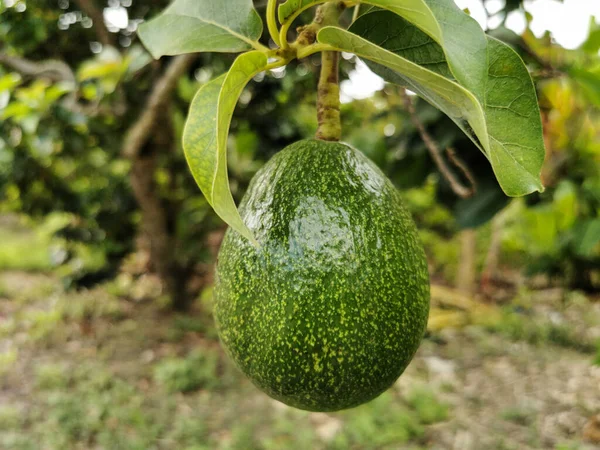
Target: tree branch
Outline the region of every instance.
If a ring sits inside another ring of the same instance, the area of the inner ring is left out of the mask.
[[[342,129],[340,115],[339,59],[339,53],[332,51],[324,51],[322,54],[321,72],[318,85],[317,104],[318,128],[316,134],[317,139],[328,141],[338,141],[341,139]],[[320,6],[317,11],[314,21],[309,27],[315,27],[315,37],[319,28],[329,25],[335,25],[339,24],[340,15],[345,10],[345,5],[341,2],[331,2]]]
[[[476,187],[474,176],[463,162],[459,160],[452,149],[447,149],[449,157],[453,164],[458,167],[468,180],[471,186],[470,187],[464,186],[447,164],[437,143],[427,131],[425,127],[418,117],[412,100],[405,90],[402,90],[406,110],[408,111],[412,122],[418,131],[440,172],[448,182],[453,192],[458,196],[462,198],[469,198],[475,193]]]
[[[178,242],[170,227],[170,220],[176,214],[160,195],[155,179],[158,158],[162,152],[168,151],[175,144],[173,127],[168,121],[170,116],[169,109],[169,101],[179,79],[189,68],[197,55],[189,54],[176,57],[157,80],[147,100],[142,114],[129,130],[125,139],[122,154],[131,160],[130,184],[142,214],[142,230],[149,244],[149,253],[153,268],[159,276],[172,302],[174,308],[183,310],[188,307],[190,297],[187,290],[189,273],[184,270],[177,258]]]
[[[464,161],[457,155],[455,150],[451,147],[447,147],[446,151],[448,158],[456,168],[460,170],[460,171],[470,184],[471,188],[471,196],[475,193],[477,185],[477,181],[475,180],[474,176]]]
[[[112,45],[113,41],[113,37],[107,28],[104,21],[103,11],[94,4],[94,0],[74,0],[74,1],[80,9],[92,19],[95,31],[99,41],[102,45]]]
[[[340,106],[339,67],[339,53],[331,51],[322,52],[322,57],[321,72],[318,87],[317,114],[318,122],[318,128],[316,134],[317,139],[336,142],[340,140],[342,132]]]
[[[64,62],[57,60],[50,60],[39,62],[33,61],[23,58],[0,53],[0,64],[1,64],[27,77],[44,77],[56,82],[65,81],[76,82],[76,78],[70,67]]]
[[[194,54],[176,56],[173,60],[163,75],[156,83],[150,95],[147,100],[143,113],[140,117],[129,130],[125,138],[122,153],[127,158],[132,159],[138,156],[139,152],[152,134],[152,129],[156,124],[161,111],[175,88],[178,80],[189,68],[196,57]]]

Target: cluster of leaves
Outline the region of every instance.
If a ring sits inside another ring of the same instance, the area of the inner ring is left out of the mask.
[[[93,30],[79,23],[61,31],[57,25],[64,14],[82,15],[73,4],[61,11],[53,1],[27,3],[27,8],[7,7],[0,12],[0,29],[4,39],[0,53],[35,67],[36,71],[20,74],[8,64],[0,63],[0,207],[3,212],[20,212],[40,220],[53,213],[62,213],[62,226],[55,229],[64,248],[52,253],[53,264],[69,263],[60,269],[70,283],[87,284],[102,280],[114,274],[123,258],[133,250],[140,223],[140,213],[129,186],[131,162],[122,155],[122,142],[128,128],[138,117],[160,68],[150,64],[152,57],[137,43],[124,47],[105,45],[100,53],[93,55],[90,45],[96,38]],[[228,57],[203,55],[191,72],[179,80],[177,94],[169,106],[169,128],[173,129],[173,149],[165,148],[160,152],[155,177],[157,195],[169,210],[173,231],[179,243],[176,253],[183,266],[190,266],[211,258],[205,247],[205,236],[222,226],[185,169],[186,163],[180,145],[186,110],[199,84],[231,63]],[[231,160],[234,165],[232,183],[234,195],[239,196],[261,163],[278,149],[301,138],[306,120],[294,118],[293,105],[286,101],[292,95],[302,98],[315,81],[310,65],[302,65],[300,70],[290,67],[286,81],[268,78],[245,92],[253,102],[253,110],[242,104],[233,118],[234,128],[239,131],[233,140]],[[98,250],[105,255],[90,267],[78,254],[82,244]],[[136,24],[142,14],[152,14],[153,10],[146,5],[128,7],[131,23]],[[279,118],[280,126],[275,129],[266,122]],[[152,3],[152,8],[162,8],[166,2]],[[43,260],[49,256],[42,252],[37,255]]]
[[[236,102],[248,82],[263,71],[284,66],[292,60],[321,51],[340,51],[354,54],[368,61],[372,69],[389,81],[411,89],[449,116],[489,160],[503,190],[510,196],[519,196],[543,190],[539,177],[545,153],[538,105],[534,87],[524,63],[509,46],[485,34],[473,19],[458,8],[452,0],[416,0],[408,3],[398,0],[369,0],[367,12],[358,17],[347,30],[323,20],[316,28],[316,43],[287,42],[287,32],[296,18],[306,9],[325,3],[341,8],[361,5],[354,1],[289,0],[278,6],[276,1],[268,1],[267,21],[272,40],[281,47],[268,49],[259,42],[262,31],[262,23],[250,0],[238,0],[222,4],[211,1],[176,0],[159,16],[141,27],[140,36],[154,56],[195,52],[245,52],[236,59],[228,73],[203,86],[193,101],[184,135],[184,150],[194,177],[204,194],[219,216],[248,239],[254,241],[252,233],[241,220],[230,192],[227,171],[227,136]]]
[[[56,26],[61,13],[76,12],[75,6],[59,11],[53,0],[28,3],[25,11],[4,7],[0,15],[0,32],[4,36],[2,52],[38,61],[65,59],[73,72],[73,82],[54,81],[45,76],[21,76],[0,66],[0,208],[40,217],[52,211],[66,211],[69,219],[59,232],[65,238],[66,250],[55,253],[79,271],[89,270],[78,265],[72,241],[100,248],[107,254],[103,264],[114,268],[132,247],[141,219],[128,184],[130,165],[120,154],[123,135],[138,115],[156,70],[138,45],[127,48],[107,47],[93,58],[88,43],[96,38],[92,30],[75,24],[65,31]],[[284,64],[275,77],[255,76],[256,81],[246,86],[231,121],[228,162],[222,149],[202,145],[196,138],[204,125],[215,136],[201,114],[209,103],[200,100],[211,88],[220,94],[219,81],[205,82],[225,70],[232,62],[230,55],[202,55],[194,72],[183,77],[170,109],[175,141],[183,136],[186,108],[200,85],[206,84],[194,102],[184,141],[190,161],[211,154],[209,169],[192,163],[192,171],[206,179],[207,173],[226,175],[225,162],[229,167],[229,184],[220,179],[207,199],[215,203],[214,193],[227,193],[230,187],[236,200],[260,165],[279,149],[314,132],[315,73],[318,69],[313,57],[290,61],[281,50],[294,20],[310,15],[309,8],[321,2],[288,1],[280,6],[278,40],[281,49],[265,50],[266,34],[249,1],[238,2],[248,14],[237,22],[239,39],[216,21],[224,9],[215,8],[209,21],[202,22],[210,8],[179,14],[187,2],[179,0],[155,20],[172,24],[156,31],[151,20],[147,25],[150,48],[157,54],[199,50],[267,52],[267,64]],[[569,52],[552,45],[548,37],[538,40],[526,32],[524,41],[502,29],[493,34],[509,42],[539,77],[552,77],[538,83],[550,149],[548,170],[542,177],[549,190],[518,204],[505,231],[505,248],[533,255],[530,268],[558,275],[583,273],[588,282],[598,265],[597,120],[589,105],[599,105],[597,57],[600,34],[595,23],[589,39],[579,51]],[[431,10],[429,28],[394,9],[395,2],[365,4],[348,31],[333,26],[320,30],[319,41],[296,56],[334,48],[333,42],[358,54],[388,81],[413,89],[440,108],[418,101],[416,114],[443,149],[452,146],[476,176],[477,191],[473,199],[457,199],[442,178],[436,185],[436,200],[453,212],[460,227],[480,226],[509,202],[493,178],[491,160],[496,151],[479,152],[483,141],[464,117],[453,115],[461,109],[446,110],[463,95],[485,105],[486,99],[464,75],[456,46],[438,22],[454,17],[477,37],[463,41],[484,42],[469,17],[452,6],[441,19],[435,7],[445,1],[415,1]],[[402,188],[421,186],[436,169],[424,144],[405,113],[399,90],[390,86],[377,98],[343,106],[344,139],[364,151]],[[156,179],[163,202],[179,206],[172,214],[181,245],[178,257],[191,262],[208,258],[203,235],[220,226],[207,202],[197,194],[193,179],[186,174],[183,150],[161,153]],[[509,108],[492,111],[484,109],[486,128],[528,132],[536,128],[513,117]],[[488,69],[484,85],[492,79],[490,94],[506,95],[506,105],[512,91],[518,88]],[[513,52],[484,34],[488,55],[494,46],[511,55],[495,68],[525,70]],[[139,18],[156,12],[167,3],[158,1],[128,8],[131,17]],[[187,20],[196,39],[170,41],[167,34],[183,31],[176,20]],[[433,228],[446,237],[455,232],[454,224],[437,221]],[[516,151],[516,162],[527,155],[539,160],[544,149]],[[518,112],[527,98],[533,99],[530,87],[510,106]],[[202,33],[218,32],[222,39],[208,48]],[[438,86],[450,86],[448,105],[436,97]],[[222,113],[233,106],[231,101],[225,105],[211,104]],[[86,108],[72,109],[74,97]],[[384,129],[392,124],[396,131],[388,136]],[[353,61],[343,62],[343,71],[353,67]],[[341,22],[349,25],[351,13],[347,12]],[[232,68],[244,68],[241,59]],[[255,53],[249,60],[264,59]],[[211,21],[216,28],[202,28]],[[481,62],[466,62],[478,68]],[[531,178],[514,175],[520,181]],[[500,168],[504,175],[514,172]],[[506,12],[515,2],[507,2]]]
[[[600,270],[600,150],[599,119],[600,66],[597,59],[600,43],[597,30],[593,28],[589,38],[578,50],[564,50],[553,44],[548,37],[537,39],[529,32],[524,37],[524,43],[546,62],[546,70],[557,71],[561,76],[539,81],[540,98],[546,125],[546,135],[549,145],[547,161],[543,175],[544,180],[549,189],[544,193],[513,205],[507,213],[509,220],[505,233],[505,240],[508,250],[519,250],[528,256],[529,270],[533,273],[542,272],[567,281],[572,286],[585,289],[594,289],[598,282],[595,277]]]
[[[123,255],[130,250],[127,237],[133,230],[133,202],[126,185],[127,164],[114,156],[118,153],[116,136],[110,134],[111,124],[102,119],[96,121],[85,112],[72,109],[76,82],[52,82],[46,79],[28,80],[13,73],[4,73],[0,78],[0,92],[11,102],[0,111],[3,121],[0,127],[0,157],[4,163],[0,172],[2,210],[24,212],[35,217],[43,217],[53,212],[61,211],[72,215],[58,234],[70,241],[83,242],[90,245],[107,244],[106,251],[108,255]],[[113,70],[114,60],[102,61],[101,57],[81,66],[77,76],[88,99],[99,104],[110,92],[106,92],[106,80],[122,69],[120,64]],[[119,224],[114,221],[115,215],[120,217]],[[93,75],[94,70],[106,73]],[[67,258],[71,249],[67,249]]]

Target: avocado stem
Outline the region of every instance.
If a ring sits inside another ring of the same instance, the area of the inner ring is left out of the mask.
[[[281,42],[280,37],[277,21],[276,14],[278,5],[277,0],[268,0],[266,16],[269,34],[276,45],[287,49],[288,45],[287,41],[283,43]]]
[[[316,139],[327,141],[340,141],[342,131],[340,113],[339,61],[339,53],[334,51],[322,51],[322,59],[321,72],[318,86],[317,103],[317,109],[318,127],[316,135]],[[341,14],[345,8],[344,2],[331,2],[323,5],[318,9],[315,20],[320,27],[331,25],[337,25]]]
[[[339,68],[339,56],[338,52],[330,51],[324,51],[322,54],[322,66],[318,89],[317,109],[318,127],[315,138],[326,141],[339,141],[341,138],[342,126],[341,128],[340,107]]]

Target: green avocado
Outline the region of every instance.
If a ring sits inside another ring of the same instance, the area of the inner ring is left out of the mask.
[[[255,247],[237,232],[228,229],[219,254],[215,290],[215,317],[220,337],[230,357],[255,384],[273,398],[297,408],[314,411],[333,411],[354,407],[371,400],[387,390],[403,372],[415,354],[426,327],[429,309],[429,279],[426,259],[414,222],[403,205],[399,193],[385,175],[363,154],[347,145],[307,139],[290,146],[273,157],[255,176],[240,206],[241,216],[261,245]]]

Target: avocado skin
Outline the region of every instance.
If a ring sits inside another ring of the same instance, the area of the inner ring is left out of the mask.
[[[291,145],[276,155],[257,173],[240,205],[240,214],[261,245],[257,248],[231,228],[227,231],[218,257],[214,311],[219,335],[229,355],[252,382],[273,398],[296,408],[314,411],[334,411],[358,406],[380,395],[396,381],[414,356],[426,327],[429,309],[429,278],[426,258],[414,223],[389,179],[363,154],[347,145],[306,139]]]

